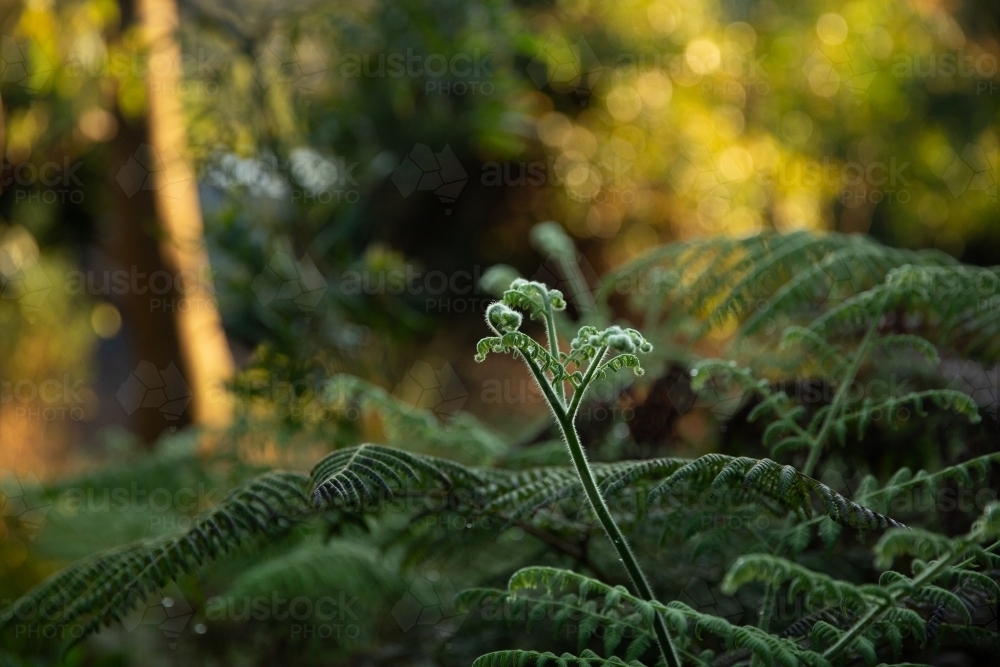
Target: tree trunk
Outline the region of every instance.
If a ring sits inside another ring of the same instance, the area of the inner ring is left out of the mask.
[[[109,239],[109,250],[119,268],[139,267],[147,276],[162,270],[173,279],[173,288],[167,294],[131,289],[125,306],[135,348],[136,362],[154,365],[163,382],[170,383],[169,365],[173,362],[180,373],[180,391],[175,384],[167,398],[181,397],[172,409],[149,410],[155,400],[146,404],[132,403],[133,428],[149,441],[167,428],[189,421],[212,427],[224,426],[231,420],[232,401],[224,386],[234,373],[234,364],[215,299],[212,275],[206,246],[195,174],[187,150],[186,128],[179,93],[182,76],[181,51],[175,35],[179,19],[175,0],[122,0],[123,30],[131,25],[140,29],[147,56],[147,117],[136,120],[119,116],[120,130],[113,147],[113,172],[117,169],[115,191],[118,217]],[[191,407],[186,408],[186,396],[179,396],[188,389]]]

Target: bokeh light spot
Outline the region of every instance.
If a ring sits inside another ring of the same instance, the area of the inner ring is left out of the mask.
[[[107,339],[113,338],[120,331],[122,323],[122,318],[120,312],[113,304],[103,302],[95,305],[91,312],[91,325],[95,333],[102,338]]]

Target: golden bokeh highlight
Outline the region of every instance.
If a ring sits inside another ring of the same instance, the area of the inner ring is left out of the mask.
[[[91,312],[90,320],[92,328],[97,335],[104,339],[109,339],[115,337],[120,331],[122,324],[122,317],[117,307],[110,303],[102,302],[95,305]]]

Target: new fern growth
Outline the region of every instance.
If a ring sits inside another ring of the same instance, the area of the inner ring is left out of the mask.
[[[612,516],[580,440],[575,422],[582,400],[594,380],[624,369],[630,369],[637,374],[643,373],[637,354],[650,352],[652,347],[637,330],[612,326],[602,331],[590,326],[582,327],[570,344],[569,352],[563,352],[560,348],[554,313],[567,307],[562,293],[539,283],[517,278],[503,294],[503,299],[488,307],[486,321],[497,335],[479,341],[476,360],[483,361],[487,353],[513,353],[523,359],[553,414],[588,502],[616,551],[639,597],[647,603],[655,602],[656,598],[648,579],[621,529]],[[681,662],[665,619],[659,611],[654,611],[652,622],[661,657],[668,667],[680,667]],[[544,320],[548,341],[547,349],[520,331],[522,316],[518,309],[527,312],[532,320]]]
[[[518,530],[526,550],[487,576],[474,573],[459,600],[486,620],[499,620],[498,607],[513,612],[510,621],[550,622],[576,638],[574,653],[522,649],[493,625],[473,667],[552,665],[639,667],[651,658],[664,667],[833,666],[899,661],[950,641],[976,650],[995,638],[975,618],[1000,592],[1000,505],[977,501],[975,510],[942,516],[905,502],[908,497],[956,488],[994,490],[1000,456],[993,446],[963,449],[961,459],[906,458],[907,467],[868,466],[850,490],[813,478],[814,472],[843,465],[848,441],[890,432],[904,408],[919,419],[980,420],[980,407],[967,393],[933,384],[863,398],[848,388],[875,373],[888,355],[903,352],[909,369],[937,366],[946,349],[989,364],[1000,358],[1000,333],[994,311],[979,308],[983,290],[1000,272],[960,265],[940,255],[891,250],[862,237],[765,234],[751,239],[692,241],[656,249],[625,271],[640,272],[668,260],[671,268],[652,281],[665,298],[645,298],[645,336],[633,329],[607,325],[607,296],[623,274],[612,274],[591,299],[575,262],[575,248],[556,225],[535,230],[532,241],[561,267],[582,325],[572,339],[560,338],[568,301],[558,291],[498,269],[491,273],[491,292],[502,298],[485,313],[493,334],[478,343],[477,359],[505,352],[523,360],[545,399],[569,457],[569,465],[504,468],[514,446],[467,414],[443,429],[429,410],[403,410],[385,389],[350,375],[330,378],[324,404],[378,416],[385,444],[366,443],[352,426],[321,440],[331,450],[306,473],[252,467],[220,503],[191,519],[184,530],[118,546],[71,563],[0,612],[0,627],[39,625],[38,637],[60,628],[76,643],[124,617],[166,585],[216,563],[226,566],[250,555],[262,561],[236,578],[235,590],[298,579],[305,588],[353,578],[386,589],[404,573],[356,575],[374,555],[403,552],[405,563],[488,551]],[[599,379],[628,369],[641,375],[640,357],[676,363],[671,335],[695,332],[735,319],[738,342],[776,325],[748,359],[680,359],[691,368],[696,392],[718,380],[754,401],[745,422],[765,422],[751,444],[773,457],[725,447],[692,459],[659,455],[640,460],[589,462],[577,428],[583,402]],[[756,622],[727,617],[683,595],[682,584],[695,571],[754,608]],[[777,382],[775,370],[829,384],[832,395],[811,405]],[[665,335],[659,323],[665,316],[694,321]],[[542,325],[544,343],[523,331],[526,316]],[[656,569],[643,570],[636,554],[658,559]],[[616,556],[628,579],[605,567]],[[676,599],[662,603],[653,593],[653,584]],[[510,580],[505,589],[485,588],[499,576]],[[613,549],[586,549],[592,536]],[[840,539],[844,528],[854,529],[859,540]],[[501,530],[475,530],[483,518]],[[783,595],[796,610],[780,614]],[[957,527],[940,533],[942,518]],[[712,574],[699,567],[707,554]]]

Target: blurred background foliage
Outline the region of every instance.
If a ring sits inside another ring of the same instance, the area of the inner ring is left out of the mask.
[[[1000,8],[982,0],[824,2],[623,0],[619,2],[466,0],[318,1],[178,0],[176,85],[165,94],[180,101],[188,145],[179,145],[201,204],[209,277],[235,364],[236,417],[230,429],[185,431],[191,391],[177,393],[178,410],[152,426],[136,426],[121,390],[147,359],[168,383],[166,361],[190,371],[169,349],[160,361],[146,356],[139,332],[172,320],[185,301],[144,282],[159,266],[121,260],[116,239],[133,232],[160,243],[163,229],[125,211],[156,185],[143,180],[162,157],[141,152],[151,122],[150,63],[138,16],[150,2],[123,0],[3,0],[0,9],[5,147],[0,215],[0,378],[0,467],[57,489],[62,479],[109,464],[119,473],[165,474],[163,486],[201,482],[227,488],[245,466],[308,465],[331,447],[369,440],[398,444],[478,463],[558,460],[559,450],[545,445],[545,414],[521,371],[500,361],[474,367],[470,357],[489,295],[478,279],[499,262],[529,277],[569,285],[557,259],[529,241],[529,230],[541,220],[559,220],[580,248],[580,272],[586,285],[661,243],[713,235],[742,237],[770,230],[865,233],[898,248],[935,248],[968,263],[1000,263],[997,154],[1000,137]],[[56,563],[122,541],[117,533],[71,544],[53,511],[34,558],[12,538],[4,543],[4,596],[22,591]],[[699,454],[735,437],[706,416],[681,421],[674,451]],[[623,396],[636,405],[669,391],[688,356],[661,339],[662,362],[650,385]],[[663,434],[653,426],[646,440],[611,422],[593,426],[609,447],[607,455],[642,453]],[[394,401],[428,377],[441,395],[416,416]],[[721,323],[700,344],[707,355],[724,345],[735,327]],[[398,595],[398,563],[389,563],[378,585]],[[608,308],[623,317],[641,310],[612,294]],[[126,653],[140,649],[123,633],[105,641]],[[130,308],[137,282],[152,289],[141,309]],[[366,542],[346,540],[328,548],[364,551]],[[107,275],[125,270],[128,285],[119,290]],[[611,387],[604,394],[612,404],[626,387]],[[133,538],[152,530],[141,520]],[[436,423],[456,419],[445,434]]]

